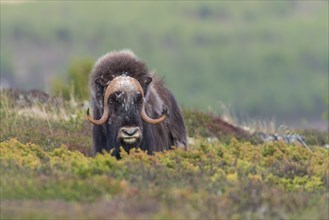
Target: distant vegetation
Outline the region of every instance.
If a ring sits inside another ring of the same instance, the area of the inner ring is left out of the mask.
[[[89,84],[88,86],[89,79],[89,75],[93,66],[93,62],[89,59],[81,59],[79,60],[75,60],[69,67],[67,75],[67,78],[63,79],[65,77],[58,77],[52,80],[51,85],[51,90],[54,95],[62,97],[67,100],[73,99],[82,100],[88,100],[89,96]]]
[[[37,2],[33,3],[6,5],[1,5],[1,78],[14,86],[29,88],[40,88],[50,92],[50,82],[59,77],[65,79],[68,67],[73,59],[87,58],[94,60],[108,51],[116,49],[129,48],[149,64],[150,69],[154,69],[166,79],[167,83],[183,106],[218,111],[221,102],[230,105],[238,111],[253,117],[269,117],[299,119],[304,118],[321,119],[321,115],[328,109],[328,103],[323,102],[328,90],[328,1],[260,1],[232,2],[228,1],[130,2],[103,1],[99,2],[73,1],[64,2],[60,1]]]

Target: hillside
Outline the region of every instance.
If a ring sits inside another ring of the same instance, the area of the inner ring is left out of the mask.
[[[190,146],[188,151],[178,149],[166,152],[161,152],[151,156],[139,151],[131,151],[129,155],[123,152],[121,161],[107,154],[91,157],[91,127],[85,118],[85,104],[73,101],[66,102],[59,98],[50,96],[42,92],[35,90],[29,92],[13,91],[1,91],[0,110],[1,125],[0,130],[0,163],[1,177],[0,181],[1,219],[74,219],[78,218],[103,219],[108,218],[189,219],[219,218],[230,219],[253,219],[257,218],[268,219],[328,219],[328,162],[329,149],[323,146],[329,143],[327,134],[319,131],[296,131],[303,135],[311,151],[300,144],[289,144],[282,142],[274,142],[260,143],[243,135],[236,130],[224,129],[222,119],[216,116],[196,111],[184,110],[184,116],[189,133]]]
[[[296,123],[303,121],[310,127],[312,122],[323,122],[321,116],[327,110],[328,74],[328,1],[248,1],[244,2],[214,1],[199,2],[195,1],[181,2],[164,1],[158,2],[123,2],[103,1],[97,2],[77,1],[38,1],[33,3],[17,4],[1,4],[1,84],[5,81],[12,86],[26,89],[37,88],[50,92],[50,82],[57,77],[65,77],[67,68],[70,62],[78,58],[89,58],[93,61],[105,53],[115,49],[130,48],[160,74],[165,77],[167,83],[183,106],[219,112],[221,103],[231,106],[238,112],[252,117],[269,118],[275,117],[279,122]]]

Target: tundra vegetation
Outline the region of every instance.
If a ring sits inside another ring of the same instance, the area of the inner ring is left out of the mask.
[[[165,76],[167,84],[181,105],[206,110],[210,108],[215,111],[219,110],[220,102],[231,105],[241,113],[262,118],[275,116],[283,122],[298,120],[321,120],[321,113],[327,114],[328,96],[324,97],[328,92],[328,1],[182,1],[174,2],[170,1],[152,2],[100,1],[96,3],[87,1],[35,1],[25,4],[2,4],[0,16],[1,50],[0,58],[2,83],[5,80],[16,87],[28,89],[35,88],[49,90],[49,82],[56,77],[70,80],[74,74],[66,78],[65,74],[72,58],[81,57],[89,58],[93,61],[110,50],[131,49],[161,76]],[[49,13],[47,17],[43,15]]]
[[[270,219],[328,219],[328,162],[329,150],[323,146],[329,143],[327,133],[315,131],[299,131],[312,151],[298,144],[292,145],[280,142],[272,143],[261,143],[247,137],[237,135],[223,129],[218,116],[202,112],[184,109],[183,112],[189,136],[194,138],[190,141],[189,151],[178,149],[147,155],[144,151],[132,150],[129,155],[123,150],[120,161],[107,153],[91,157],[92,148],[91,126],[85,117],[87,106],[82,102],[62,100],[37,91],[27,93],[20,91],[1,91],[0,109],[1,123],[0,129],[1,195],[1,219],[86,219],[107,218],[198,219],[212,218],[233,219],[253,219],[257,218]]]

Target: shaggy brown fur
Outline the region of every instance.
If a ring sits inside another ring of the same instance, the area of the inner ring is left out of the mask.
[[[114,154],[118,156],[119,147],[125,144],[117,142],[117,133],[121,126],[137,126],[143,131],[142,140],[138,145],[132,147],[138,147],[151,153],[155,151],[168,150],[174,146],[181,147],[179,146],[187,147],[185,126],[180,109],[173,95],[164,85],[163,80],[159,79],[154,73],[150,73],[145,63],[135,56],[131,51],[124,50],[122,51],[109,53],[100,58],[96,63],[92,71],[90,79],[91,105],[93,109],[93,114],[95,119],[101,118],[104,108],[109,108],[111,113],[108,122],[102,125],[94,125],[93,130],[93,136],[95,152],[109,151],[114,149]],[[145,109],[148,116],[152,118],[159,118],[165,110],[168,112],[167,118],[162,122],[155,125],[151,125],[146,123],[140,119],[140,115],[135,113],[139,107],[136,103],[130,106],[129,114],[122,111],[114,112],[121,106],[114,107],[110,105],[108,106],[103,106],[104,92],[109,81],[120,75],[129,76],[138,80],[144,91],[144,95]],[[122,146],[129,151],[132,146]],[[122,120],[122,118],[129,118],[129,121]]]

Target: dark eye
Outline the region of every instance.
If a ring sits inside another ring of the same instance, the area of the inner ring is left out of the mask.
[[[142,104],[143,102],[143,98],[141,94],[139,93],[138,92],[136,98],[137,102],[138,102]]]
[[[110,96],[109,100],[109,104],[111,104],[111,105],[117,102],[118,102],[117,96],[115,95],[111,96]]]

